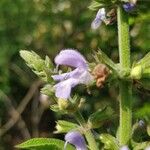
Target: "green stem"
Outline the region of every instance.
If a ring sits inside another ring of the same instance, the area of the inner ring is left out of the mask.
[[[99,150],[97,144],[91,131],[90,130],[86,130],[84,133],[88,143],[90,150]],[[83,117],[79,111],[78,110],[75,114],[75,116],[80,125],[84,128],[86,123]]]
[[[132,95],[132,89],[131,82],[129,81],[121,80],[120,83],[120,118],[119,137],[119,141],[120,145],[126,145],[128,144],[131,137],[132,116],[132,105],[131,101]],[[118,22],[118,31],[119,47],[119,51],[120,63],[121,69],[125,71],[127,75],[130,68],[130,52],[129,33],[129,29],[128,18],[128,14],[123,10],[121,6],[118,6],[117,14]]]

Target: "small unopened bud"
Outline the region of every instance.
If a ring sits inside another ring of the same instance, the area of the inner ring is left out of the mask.
[[[135,8],[135,4],[131,3],[127,3],[123,4],[123,7],[126,12],[130,12]]]
[[[60,110],[66,110],[69,104],[69,101],[65,99],[58,99],[58,105]]]
[[[138,123],[140,127],[144,127],[145,126],[145,122],[142,120],[141,119]]]
[[[85,103],[85,99],[82,98],[81,97],[80,102],[78,106],[80,109]]]
[[[60,133],[64,130],[63,129],[61,125],[57,123],[56,128],[57,131],[53,132],[56,133]]]
[[[134,79],[141,79],[142,75],[142,67],[141,66],[137,66],[133,68],[132,67],[131,73],[131,77]]]
[[[106,16],[105,17],[106,13],[104,8],[100,8],[102,9],[99,9],[94,20],[93,21],[91,25],[91,28],[95,30],[96,29],[99,27],[100,27],[101,23],[105,20]]]
[[[78,104],[74,103],[71,102],[71,101],[67,99],[63,99],[59,98],[58,100],[58,104],[59,110],[62,110],[68,113],[73,113],[78,109],[78,105],[80,104],[76,103]]]
[[[56,131],[53,132],[56,133],[65,133],[73,129],[78,129],[79,127],[77,124],[70,122],[62,120],[58,120],[56,123]]]

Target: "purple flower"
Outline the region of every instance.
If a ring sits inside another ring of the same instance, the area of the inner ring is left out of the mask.
[[[146,147],[145,150],[150,150],[150,146],[148,147]]]
[[[64,147],[65,149],[68,142],[69,143],[75,146],[76,148],[76,150],[87,150],[86,145],[86,143],[83,136],[77,131],[72,131],[68,132],[65,136],[66,143]]]
[[[129,150],[129,148],[125,145],[126,146],[123,146],[119,149],[122,150]]]
[[[131,3],[126,3],[122,5],[124,6],[123,7],[126,12],[129,12],[133,10],[135,6],[135,4]]]
[[[62,50],[55,58],[55,62],[57,65],[57,66],[61,65],[65,65],[70,66],[75,68],[74,70],[70,72],[57,75],[53,75],[52,77],[54,80],[59,82],[54,86],[55,90],[55,93],[56,97],[64,99],[68,99],[70,97],[71,89],[77,85],[79,84],[83,84],[88,85],[93,79],[93,78],[89,72],[87,63],[85,59],[80,53],[75,50],[69,49],[65,50]]]
[[[91,26],[92,29],[97,29],[106,18],[106,13],[104,8],[100,8],[102,9],[99,9],[97,13],[95,18],[92,23]]]

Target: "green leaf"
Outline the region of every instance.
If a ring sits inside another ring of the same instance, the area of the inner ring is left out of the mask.
[[[105,107],[104,109],[100,109],[96,112],[91,115],[90,116],[88,120],[88,123],[91,128],[97,128],[101,126],[104,122],[105,121],[111,118],[112,118],[113,113],[114,113],[112,109],[109,107]]]
[[[77,130],[79,127],[77,124],[70,122],[62,120],[58,120],[56,123],[58,124],[56,124],[56,128],[57,130],[53,133],[65,133],[70,131],[71,130]]]
[[[48,84],[44,85],[45,86],[41,89],[41,93],[46,94],[44,95],[53,96],[54,94],[54,89],[53,85],[49,84]]]
[[[49,150],[62,150],[64,146],[65,142],[61,140],[52,138],[35,138],[28,140],[14,147],[21,149],[27,149],[42,150],[42,149]],[[75,148],[69,144],[68,143],[66,149],[69,150],[75,150]]]
[[[103,51],[99,50],[95,55],[94,57],[97,63],[104,63],[105,64],[110,68],[115,71],[118,72],[119,68],[117,64],[114,63]]]
[[[143,72],[142,77],[145,78],[150,78],[150,67],[148,68],[143,69]]]
[[[118,142],[116,138],[109,134],[101,134],[100,137],[101,142],[104,143],[104,149],[113,150],[119,150],[119,146]]]
[[[47,55],[45,58],[45,64],[46,68],[53,68],[53,64],[49,57]]]
[[[44,60],[42,60],[40,56],[34,52],[33,51],[21,50],[20,52],[20,56],[24,59],[27,65],[32,69],[34,70],[32,71],[38,71],[39,72],[43,70],[44,64]]]
[[[112,2],[113,1],[117,1],[115,0],[95,0],[96,2],[108,4]]]
[[[148,53],[139,61],[134,65],[138,66],[136,65],[142,65],[143,68],[150,67],[150,52]]]
[[[146,78],[142,78],[144,79],[139,80],[139,84],[143,87],[145,88],[143,89],[147,89],[149,92],[150,86],[150,79]]]
[[[100,3],[96,1],[92,1],[94,2],[91,2],[90,6],[88,8],[92,10],[97,10],[104,7],[104,4]]]
[[[135,112],[135,117],[137,118],[141,118],[150,117],[150,108],[149,110],[150,106],[150,103],[146,103],[142,106],[144,107],[139,108],[138,111]]]
[[[60,114],[67,114],[67,111],[63,110],[60,110],[60,106],[59,108],[58,104],[54,104],[50,106],[50,108],[51,110]]]
[[[22,50],[20,52],[20,56],[24,59],[27,65],[31,68],[34,73],[40,77],[43,81],[50,82],[52,81],[51,75],[52,71],[53,65],[49,58],[48,57],[47,55],[44,61],[39,55],[32,51]]]
[[[150,137],[150,124],[148,124],[147,127],[147,132]]]
[[[150,142],[148,140],[147,142],[137,143],[135,144],[134,142],[135,146],[133,149],[134,150],[143,150],[149,146],[150,146]]]

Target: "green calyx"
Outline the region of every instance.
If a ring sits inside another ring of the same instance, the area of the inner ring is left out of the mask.
[[[136,63],[135,62],[131,70],[131,74],[130,74],[132,79],[137,79],[146,78],[150,78],[150,52],[147,54],[141,59]]]
[[[83,105],[84,101],[81,97],[81,99],[76,96],[75,96],[71,99],[63,99],[59,98],[57,102],[59,110],[61,111],[65,111],[67,113],[74,113],[75,112]]]

